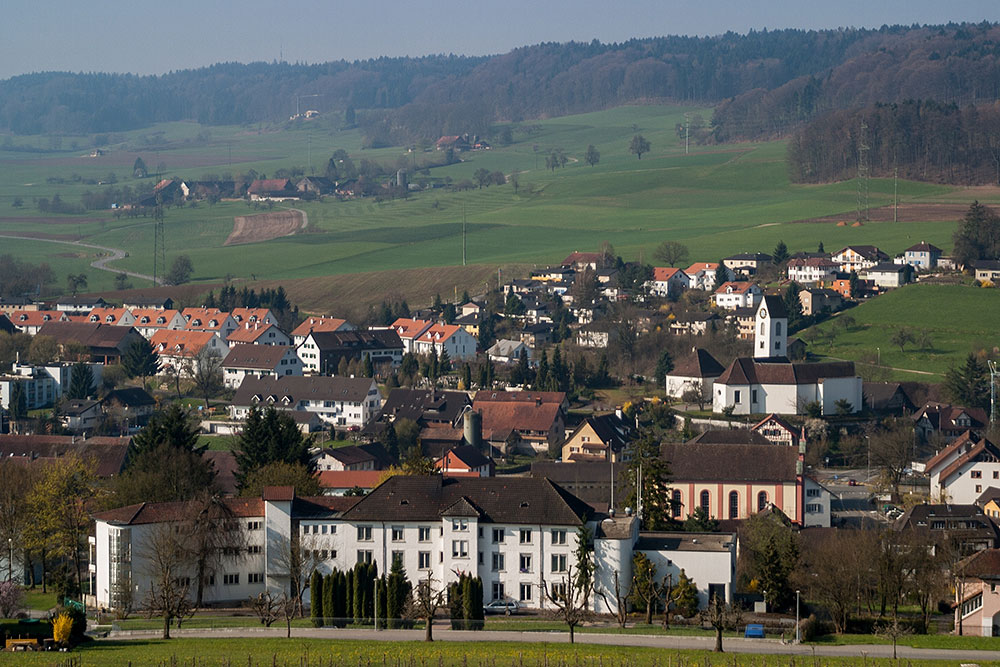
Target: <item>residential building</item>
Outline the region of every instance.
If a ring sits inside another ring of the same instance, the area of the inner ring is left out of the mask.
[[[102,417],[101,402],[93,399],[70,399],[60,407],[59,418],[63,428],[73,433],[81,433],[92,430],[99,425]]]
[[[310,331],[296,350],[306,372],[336,375],[342,358],[348,361],[370,358],[374,367],[388,365],[392,368],[397,368],[402,360],[404,344],[394,329],[375,329],[366,331],[351,330],[341,331]]]
[[[144,340],[134,328],[86,322],[60,322],[47,322],[37,333],[54,338],[62,351],[71,343],[80,344],[87,348],[91,361],[107,365],[119,363],[122,355],[135,342]]]
[[[228,345],[245,344],[263,346],[291,346],[291,338],[275,324],[264,324],[248,321],[231,333],[227,338]]]
[[[218,356],[220,360],[226,357],[230,347],[225,343],[215,331],[161,330],[154,334],[150,341],[154,351],[158,354],[161,366],[161,372],[172,370],[189,377],[193,375],[197,357],[201,354],[206,354]]]
[[[552,342],[553,334],[553,327],[551,323],[543,322],[532,324],[528,324],[524,326],[520,333],[520,340],[532,349],[537,349],[544,347]]]
[[[238,328],[238,324],[231,315],[216,308],[185,308],[181,313],[187,323],[185,329],[189,331],[210,331],[217,334],[224,342]]]
[[[102,400],[102,408],[105,413],[119,419],[124,424],[126,431],[131,427],[144,426],[156,410],[156,400],[144,389],[136,387],[127,387],[112,390],[106,394]]]
[[[883,288],[894,288],[899,287],[909,282],[909,276],[913,273],[913,268],[907,264],[898,264],[891,262],[882,262],[873,266],[864,269],[860,274],[864,279],[872,281],[877,286]]]
[[[260,345],[236,344],[231,347],[222,363],[224,385],[233,390],[240,386],[244,378],[251,375],[276,377],[287,376],[302,376],[302,364],[294,348],[286,345]]]
[[[561,442],[565,436],[565,415],[563,407],[566,395],[561,392],[493,392],[481,391],[476,394],[472,408],[481,414],[483,437],[502,452],[519,451],[533,454],[547,451]],[[555,395],[549,400],[550,395]]]
[[[854,245],[845,247],[831,255],[831,259],[840,266],[840,271],[847,273],[854,271],[859,273],[882,262],[890,262],[891,258],[875,246],[867,245]]]
[[[381,470],[390,466],[392,462],[384,448],[378,443],[353,445],[331,448],[323,448],[312,457],[313,468],[318,472],[329,471],[366,471]]]
[[[102,479],[114,477],[123,471],[131,444],[131,437],[82,437],[75,435],[0,435],[0,458],[5,461],[16,461],[26,464],[48,465],[73,453],[85,460],[92,460],[95,465],[95,474]]]
[[[128,309],[134,313],[138,310],[157,310],[161,311],[173,309],[173,299],[169,297],[145,296],[132,294],[123,298],[123,307]]]
[[[1000,281],[1000,261],[996,260],[976,260],[971,263],[973,268],[976,280],[982,282],[988,282],[996,284]]]
[[[706,349],[695,347],[690,354],[679,360],[672,371],[667,374],[665,381],[667,399],[682,400],[685,394],[690,390],[694,390],[699,393],[706,403],[711,402],[713,394],[713,387],[715,380],[726,370]]]
[[[230,315],[236,322],[239,326],[254,325],[277,325],[278,321],[276,317],[269,308],[256,308],[238,307],[231,310]]]
[[[355,326],[343,319],[330,317],[308,317],[291,332],[294,346],[300,346],[305,340],[311,332],[330,331],[352,331],[356,329]]]
[[[800,284],[813,284],[827,281],[834,278],[840,270],[840,264],[826,257],[811,257],[807,258],[794,258],[789,260],[787,271],[788,279]]]
[[[758,304],[763,296],[763,292],[757,284],[745,281],[726,282],[714,291],[714,300],[717,307],[728,310],[734,310],[738,308],[753,308]]]
[[[142,336],[148,340],[159,330],[181,330],[186,328],[187,322],[179,311],[170,309],[133,309],[131,312],[135,319],[133,326]]]
[[[971,431],[966,431],[927,461],[923,470],[930,479],[930,498],[943,502],[961,504],[973,504],[988,486],[1000,486],[1000,448],[984,437],[976,438]]]
[[[68,315],[85,315],[89,313],[94,309],[101,308],[108,305],[104,299],[98,296],[81,296],[63,296],[56,300],[54,304],[55,310],[66,313]]]
[[[32,336],[36,335],[43,326],[51,322],[69,322],[70,320],[66,313],[59,311],[37,310],[24,310],[11,314],[8,318],[17,330]]]
[[[67,363],[41,365],[23,364],[16,360],[10,373],[0,374],[0,407],[8,409],[13,386],[19,383],[25,396],[26,409],[33,410],[52,406],[61,399],[71,382],[75,364]],[[103,364],[88,363],[95,388],[99,385],[102,376]]]
[[[755,276],[759,269],[766,265],[773,264],[773,257],[765,253],[738,253],[722,259],[724,266],[738,275],[749,277]]]
[[[922,441],[927,441],[937,435],[946,439],[955,438],[970,430],[975,434],[984,432],[988,422],[987,412],[981,408],[970,408],[935,402],[928,402],[919,410],[911,416],[917,437]]]
[[[751,431],[764,437],[770,442],[774,444],[793,447],[798,447],[800,442],[800,431],[779,416],[772,413],[750,428]]]
[[[418,338],[432,326],[433,322],[426,320],[406,318],[397,318],[390,327],[396,332],[403,344],[405,353],[416,353],[416,347],[415,343]]]
[[[285,178],[275,179],[256,180],[252,182],[247,191],[251,200],[254,201],[266,200],[273,201],[284,201],[290,199],[297,199],[299,194],[295,187],[289,179]]]
[[[873,413],[890,414],[904,416],[912,413],[916,408],[908,392],[901,383],[881,382],[863,382],[864,406]]]
[[[574,251],[563,260],[559,265],[572,268],[582,271],[588,269],[595,271],[604,266],[606,259],[605,254],[598,252],[586,252]]]
[[[607,320],[598,320],[580,327],[576,336],[576,342],[578,346],[596,349],[606,349],[610,344],[618,339],[618,330],[614,323]]]
[[[136,318],[132,312],[125,308],[103,307],[91,311],[86,317],[86,321],[96,323],[98,322],[110,325],[125,326],[132,326],[136,323]]]
[[[11,316],[23,311],[35,311],[40,310],[40,305],[30,298],[26,297],[20,297],[8,296],[6,297],[0,297],[0,313]]]
[[[565,462],[596,461],[624,461],[629,459],[627,449],[635,434],[631,424],[624,417],[620,410],[605,415],[588,417],[576,427],[562,446],[561,460]]]
[[[964,556],[1000,546],[1000,532],[996,523],[977,506],[972,504],[924,504],[916,505],[905,512],[894,524],[894,529],[911,533],[923,544],[933,545],[932,549],[936,551],[939,544],[951,549]]]
[[[676,318],[670,325],[671,332],[675,335],[704,335],[711,329],[718,326],[720,319],[715,313],[709,312],[688,312]]]
[[[707,291],[712,291],[716,283],[716,274],[719,264],[710,262],[696,262],[683,271],[689,277],[691,289],[699,289]],[[725,277],[726,281],[731,281],[735,279],[735,274],[731,269],[724,267]]]
[[[995,637],[1000,636],[1000,549],[986,549],[967,557],[956,564],[952,571],[956,574],[954,616],[954,627],[961,630],[960,634],[972,636]]]
[[[526,356],[530,364],[534,355],[532,350],[525,344],[518,340],[512,340],[502,339],[498,341],[486,351],[487,357],[492,361],[500,363],[517,363],[520,359],[522,353]]]
[[[382,396],[373,378],[359,378],[315,376],[283,376],[278,378],[254,376],[247,376],[236,391],[231,408],[231,418],[243,420],[251,409],[271,407],[278,409],[316,413],[325,423],[342,428],[363,428],[381,408]]]
[[[354,492],[358,489],[365,493],[376,487],[387,476],[383,470],[366,470],[362,471],[344,470],[331,470],[329,471],[318,471],[316,475],[323,495],[333,495],[342,496],[350,492]]]
[[[937,267],[938,261],[944,253],[940,248],[923,241],[906,249],[903,254],[903,258],[904,262],[918,270],[929,270]]]
[[[429,354],[433,351],[439,358],[445,354],[453,361],[468,360],[472,359],[476,356],[477,348],[477,340],[460,326],[435,323],[421,332],[412,342],[412,351],[416,354]]]
[[[703,609],[714,596],[731,604],[737,561],[737,535],[733,533],[707,533],[643,531],[638,533],[638,537],[633,547],[633,552],[642,552],[653,566],[655,580],[661,581],[668,577],[673,582],[678,582],[682,570],[698,587],[698,605]]]
[[[826,312],[835,312],[839,310],[843,307],[844,299],[839,293],[831,289],[823,288],[807,288],[799,292],[799,298],[803,315],[810,316]]]
[[[691,280],[683,270],[671,267],[653,267],[654,274],[652,279],[647,283],[647,287],[652,295],[663,297],[676,296],[691,286]]]
[[[445,475],[492,477],[495,472],[495,465],[492,459],[485,455],[476,447],[472,445],[461,445],[448,450],[434,462],[434,467]]]

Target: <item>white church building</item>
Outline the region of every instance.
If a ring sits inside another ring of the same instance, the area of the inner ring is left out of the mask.
[[[731,406],[735,415],[762,414],[804,414],[811,403],[819,404],[823,415],[836,414],[845,408],[850,414],[862,409],[862,379],[856,374],[853,362],[793,363],[787,359],[787,312],[781,299],[775,296],[765,296],[755,311],[754,336],[754,357],[737,357],[713,384],[713,410],[720,413]]]

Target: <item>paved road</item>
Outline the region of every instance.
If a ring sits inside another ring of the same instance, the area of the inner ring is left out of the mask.
[[[67,241],[51,239],[45,239],[9,234],[0,234],[0,238],[6,238],[22,240],[44,242],[90,248],[109,253],[109,256],[103,257],[90,263],[93,268],[117,274],[124,273],[128,276],[153,282],[153,277],[149,275],[106,266],[109,263],[123,259],[126,255],[124,250],[76,241]],[[163,284],[162,279],[157,279],[155,284]]]
[[[739,638],[726,638],[723,649],[732,653],[771,654],[828,657],[869,657],[892,658],[892,647],[888,645],[866,645],[816,646],[784,644],[777,640],[751,640]],[[586,633],[576,633],[576,644],[583,644],[647,647],[670,649],[689,649],[712,650],[715,638],[660,635],[629,635]],[[569,636],[567,632],[459,631],[436,627],[433,634],[436,641],[479,641],[568,643]],[[422,641],[424,630],[400,630],[376,632],[372,630],[292,628],[292,636],[298,638],[335,639],[371,641]],[[933,649],[922,649],[900,646],[897,650],[899,659],[967,661],[995,661],[1000,655],[997,651]],[[200,638],[285,637],[286,629],[277,625],[270,628],[245,628],[172,630],[170,636]],[[107,639],[155,639],[160,637],[160,631],[113,632]]]

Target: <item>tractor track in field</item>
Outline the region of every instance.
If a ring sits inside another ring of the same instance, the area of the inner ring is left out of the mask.
[[[134,278],[151,281],[158,285],[163,285],[163,280],[158,278],[154,281],[153,277],[149,275],[131,271],[109,267],[107,263],[118,261],[128,256],[125,250],[78,241],[72,241],[42,238],[24,235],[10,234],[0,234],[0,238],[4,238],[52,243],[93,249],[109,253],[109,256],[102,257],[90,263],[91,267],[99,270],[117,274],[122,273]]]

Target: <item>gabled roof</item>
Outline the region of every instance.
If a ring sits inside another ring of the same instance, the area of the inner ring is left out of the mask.
[[[352,488],[356,486],[363,489],[369,489],[375,487],[386,472],[379,470],[344,470],[340,471],[321,471],[316,474],[321,488]]]
[[[287,376],[275,377],[249,375],[244,378],[233,399],[233,404],[239,406],[251,406],[261,403],[266,404],[268,396],[276,396],[278,401],[287,396],[292,406],[302,400],[362,402],[367,399],[368,391],[375,382],[369,378],[362,378],[315,376]]]
[[[414,339],[418,337],[432,325],[432,321],[406,318],[397,318],[390,327],[397,332],[401,340]]]
[[[182,311],[182,315],[187,322],[186,327],[187,330],[211,331],[220,331],[228,319],[231,319],[229,313],[220,310],[216,308],[187,308]]]
[[[253,324],[249,326],[244,325],[239,327],[230,334],[227,339],[231,343],[252,343],[261,338],[270,330],[283,333],[275,324]]]
[[[570,266],[578,264],[588,264],[592,263],[596,264],[600,264],[604,258],[604,254],[597,252],[582,252],[576,251],[567,256],[561,263],[562,266]]]
[[[473,401],[475,403],[491,402],[534,403],[550,403],[561,405],[566,401],[566,392],[548,391],[506,391],[478,390],[475,395]]]
[[[144,328],[165,328],[169,326],[179,313],[179,311],[170,309],[165,310],[132,308],[131,313],[137,319],[132,326]],[[182,320],[178,322],[182,326],[187,323]]]
[[[724,385],[779,384],[789,385],[814,383],[826,378],[855,377],[854,362],[791,363],[783,359],[757,359],[742,357],[734,360],[715,382]]]
[[[94,458],[97,462],[97,477],[109,477],[119,473],[123,468],[131,441],[131,437],[96,437],[84,438],[73,436],[32,435],[0,435],[0,460],[57,460],[71,454],[76,454],[84,458]]]
[[[875,246],[871,245],[849,245],[832,254],[835,256],[841,254],[850,249],[859,255],[870,261],[879,261],[883,259],[889,259],[888,255]]]
[[[723,482],[790,482],[796,480],[797,449],[792,447],[776,447],[765,440],[764,444],[741,444],[665,443],[661,445],[661,457],[670,463],[672,479],[678,482],[695,482],[700,481]]]
[[[29,311],[17,311],[10,316],[11,321],[16,327],[35,326],[41,326],[49,322],[69,321],[68,316],[62,311],[51,311],[47,310]]]
[[[144,389],[136,387],[127,387],[113,390],[107,393],[102,402],[107,405],[116,402],[129,407],[138,407],[156,405],[155,399]]]
[[[976,442],[971,430],[966,430],[928,460],[925,465],[925,469],[928,474],[932,474],[933,470],[946,459],[952,456],[958,455],[969,450]]]
[[[766,308],[772,319],[779,319],[783,318],[787,319],[788,315],[787,309],[781,297],[773,295],[764,295],[760,303],[757,308],[758,312],[761,308]]]
[[[666,282],[679,275],[687,278],[687,274],[683,270],[672,267],[654,267],[653,272],[654,270],[653,280],[659,282]]]
[[[273,192],[278,192],[289,191],[294,189],[290,180],[286,178],[278,179],[254,180],[248,189],[248,193],[253,194],[263,194]]]
[[[689,276],[704,271],[709,271],[714,272],[718,267],[718,263],[706,262],[696,262],[683,271]]]
[[[978,496],[975,502],[976,505],[981,508],[990,501],[1000,501],[1000,488],[991,486],[982,491],[984,492]]]
[[[49,322],[42,326],[38,333],[40,335],[50,336],[60,343],[76,341],[92,348],[119,348],[130,338],[141,338],[134,328],[130,327],[109,325],[99,323],[77,322]]]
[[[561,410],[561,405],[553,403],[526,403],[475,401],[474,408],[482,414],[483,429],[499,433],[514,431],[525,431],[548,432],[559,417]]]
[[[124,308],[104,307],[96,308],[90,311],[87,316],[87,321],[94,322],[99,322],[109,324],[117,324],[121,319],[127,315],[131,315],[130,311]]]
[[[770,440],[753,430],[736,428],[727,429],[713,429],[702,432],[690,440],[685,444],[720,445],[771,445]]]
[[[945,480],[955,473],[959,471],[963,465],[978,460],[986,460],[994,462],[1000,461],[1000,449],[986,438],[982,438],[945,468],[941,472],[939,476],[939,480]]]
[[[679,377],[694,377],[703,378],[720,376],[725,369],[708,351],[702,348],[694,348],[690,354],[679,360],[675,367],[668,375]]]
[[[255,345],[245,344],[238,344],[232,346],[222,363],[223,368],[250,369],[272,371],[279,366],[281,361],[293,348],[286,346]]]
[[[338,331],[345,327],[350,328],[354,328],[345,319],[329,317],[309,317],[300,324],[293,330],[292,335],[304,337],[308,336],[310,332],[331,331]]]
[[[484,455],[473,445],[463,445],[454,448],[446,452],[445,456],[449,455],[453,456],[463,463],[470,469],[475,469],[484,466],[490,465],[491,459]]]
[[[444,342],[452,336],[460,332],[465,332],[459,325],[451,325],[436,323],[421,333],[416,339],[418,341],[435,343]]]
[[[905,252],[918,252],[935,253],[939,254],[943,252],[940,248],[923,241],[906,249]]]
[[[461,508],[475,511],[480,521],[490,523],[537,525],[580,525],[590,514],[591,510],[585,503],[549,480],[524,477],[446,477],[432,475],[428,476],[393,476],[377,487],[343,515],[347,521],[380,521],[390,517],[397,521],[440,521],[447,511],[462,500]]]
[[[167,356],[194,357],[217,335],[211,331],[171,330],[162,329],[155,332],[149,341],[157,353]]]
[[[621,451],[633,437],[633,430],[630,424],[621,418],[615,413],[610,413],[603,415],[589,417],[576,428],[570,438],[574,436],[586,425],[590,426],[602,445],[609,447],[616,452]]]
[[[403,349],[403,344],[396,331],[389,329],[376,329],[365,331],[313,331],[305,334],[307,338],[311,337],[313,342],[321,352],[355,352],[359,354],[364,351],[369,350]]]
[[[1000,549],[993,548],[979,551],[960,561],[953,567],[953,571],[965,577],[973,577],[988,580],[1000,579]]]
[[[333,448],[324,448],[318,456],[328,456],[336,460],[345,465],[355,465],[376,460],[375,456],[361,447],[348,445],[348,446]]]
[[[771,423],[775,424],[794,436],[798,437],[799,431],[785,420],[775,413],[769,414],[751,428],[752,431],[756,431],[766,424]]]
[[[756,284],[748,281],[727,281],[715,290],[715,294],[745,293],[751,290]]]
[[[458,391],[445,391],[434,389],[417,389],[395,388],[390,391],[381,411],[381,415],[390,415],[397,419],[409,419],[416,422],[433,422],[454,423],[463,410],[471,404],[467,393]]]
[[[788,261],[788,268],[808,267],[831,268],[839,267],[839,264],[825,256],[823,257],[794,258]]]
[[[242,324],[246,322],[257,322],[262,324],[271,317],[269,308],[251,308],[240,307],[233,308],[230,314],[237,323]]]

